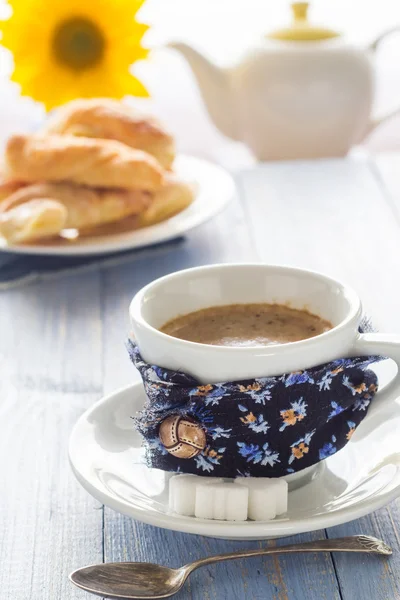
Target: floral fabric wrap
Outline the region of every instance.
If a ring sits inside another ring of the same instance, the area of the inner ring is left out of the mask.
[[[300,471],[334,454],[343,448],[365,416],[378,386],[377,375],[367,367],[383,358],[378,356],[348,358],[340,359],[302,371],[257,379],[201,385],[192,376],[145,363],[136,345],[129,340],[128,349],[132,362],[141,374],[148,400],[142,412],[134,419],[135,427],[143,435],[147,466],[167,471],[221,477],[251,476],[256,477],[278,477]],[[201,426],[206,435],[206,446],[192,459],[183,459],[169,453],[160,441],[159,432],[161,423],[172,414],[188,417]]]

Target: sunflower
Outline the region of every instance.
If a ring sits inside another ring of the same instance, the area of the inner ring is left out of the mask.
[[[148,92],[139,80],[130,73],[131,64],[146,57],[149,51],[142,46],[142,37],[149,27],[136,21],[136,15],[145,0],[8,0],[12,11],[11,17],[0,25],[2,35],[1,44],[11,51],[14,57],[14,69],[11,80],[21,85],[22,94],[41,102],[49,109],[79,97],[106,97],[120,98],[128,94],[136,96],[148,96]]]

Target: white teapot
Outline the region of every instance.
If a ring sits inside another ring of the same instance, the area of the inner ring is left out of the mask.
[[[170,43],[169,46],[181,52],[189,63],[196,77],[204,100],[213,121],[220,131],[234,140],[247,143],[259,160],[271,160],[344,156],[354,144],[358,143],[378,125],[399,111],[395,111],[377,120],[371,118],[374,82],[372,58],[375,50],[384,37],[393,30],[384,33],[367,49],[353,46],[332,30],[311,26],[307,19],[308,2],[292,4],[294,20],[291,27],[271,33],[259,42],[240,63],[226,69],[219,69],[190,46],[180,43]]]

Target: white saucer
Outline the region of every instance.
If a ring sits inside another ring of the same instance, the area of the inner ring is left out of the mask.
[[[205,222],[220,212],[234,196],[235,186],[233,179],[224,169],[203,159],[181,155],[175,160],[174,169],[181,178],[195,184],[197,192],[194,200],[188,208],[175,216],[163,222],[141,229],[120,233],[78,239],[70,244],[41,244],[7,246],[0,236],[0,250],[8,252],[24,254],[57,255],[91,255],[117,252],[141,247],[170,240]]]
[[[69,449],[70,462],[78,480],[88,492],[101,502],[117,511],[149,524],[177,531],[229,539],[256,540],[291,535],[333,526],[361,517],[385,505],[400,495],[400,451],[398,437],[400,426],[400,407],[394,402],[389,415],[377,413],[371,430],[371,422],[363,429],[362,423],[343,451],[320,463],[313,479],[301,487],[290,492],[288,513],[272,521],[264,522],[230,522],[205,520],[168,513],[168,481],[171,475],[138,463],[141,456],[141,438],[133,429],[131,417],[144,405],[144,390],[140,382],[105,398],[93,406],[78,420],[71,435]]]

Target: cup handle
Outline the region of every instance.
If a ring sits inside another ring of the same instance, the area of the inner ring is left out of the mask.
[[[392,380],[383,390],[378,392],[371,402],[367,415],[360,426],[363,437],[380,423],[384,421],[388,418],[392,403],[398,397],[400,397],[400,336],[395,334],[366,333],[368,334],[360,334],[354,346],[354,355],[359,356],[380,355],[393,359],[397,365],[397,374]]]
[[[364,136],[366,138],[369,134],[383,123],[399,114],[400,114],[400,105],[397,108],[387,113],[380,116],[381,117],[372,118],[368,125],[367,130]],[[385,31],[381,34],[370,44],[368,49],[375,54],[381,43],[387,36],[397,32],[398,34],[400,31],[400,26],[396,26]]]

